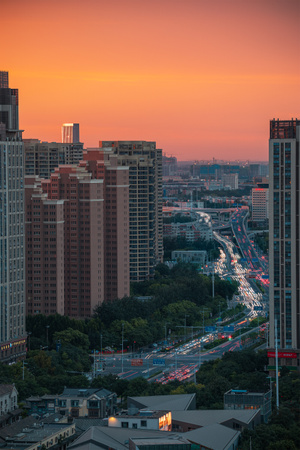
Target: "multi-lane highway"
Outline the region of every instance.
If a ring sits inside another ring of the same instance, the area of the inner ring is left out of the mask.
[[[130,355],[124,354],[123,359],[121,354],[113,355],[107,355],[102,358],[105,360],[105,371],[101,371],[101,375],[112,373],[123,379],[129,380],[141,376],[151,380],[165,383],[175,379],[182,381],[193,377],[195,373],[203,362],[220,358],[226,351],[235,351],[241,349],[241,336],[237,337],[230,341],[226,341],[214,349],[206,351],[203,349],[204,342],[210,340],[210,334],[201,338],[195,339],[177,348],[170,352],[158,352],[155,350],[140,354]],[[252,329],[243,334],[252,333],[256,329]],[[245,321],[241,321],[241,326],[245,326]]]
[[[204,344],[217,337],[214,332],[195,339],[167,353],[163,353],[156,349],[140,354],[126,355],[109,355],[102,358],[102,365],[105,358],[105,370],[99,373],[104,374],[113,373],[124,379],[131,379],[141,376],[164,383],[174,379],[181,380],[189,379],[194,376],[202,362],[221,357],[226,351],[235,351],[241,349],[241,342],[240,337],[228,341],[209,351],[203,351]],[[215,232],[214,237],[222,246],[220,258],[213,264],[213,271],[222,278],[236,280],[239,284],[238,300],[247,306],[249,319],[264,314],[263,310],[266,306],[261,292],[256,284],[249,278],[249,272],[262,275],[264,271],[263,263],[256,253],[247,235],[244,223],[248,210],[240,207],[233,214],[231,220],[233,233],[239,246],[242,258],[237,248],[233,242]],[[236,330],[245,326],[246,319],[234,324]],[[248,333],[253,332],[252,328]]]

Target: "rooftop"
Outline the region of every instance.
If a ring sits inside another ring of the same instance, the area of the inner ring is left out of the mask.
[[[174,411],[172,414],[172,420],[181,422],[185,423],[189,423],[200,427],[209,426],[216,423],[221,424],[231,419],[247,424],[251,423],[251,422],[258,413],[259,415],[259,410],[193,410],[189,411]]]
[[[182,411],[190,409],[195,409],[193,405],[195,398],[195,394],[182,394],[178,395],[166,395],[150,396],[132,397],[128,397],[127,402],[127,407],[130,407],[131,400],[140,406],[138,408],[150,408],[156,410],[178,411]]]

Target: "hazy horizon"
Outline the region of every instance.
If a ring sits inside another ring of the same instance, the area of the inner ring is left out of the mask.
[[[284,120],[299,116],[300,94],[300,2],[296,0],[255,0],[248,2],[237,0],[143,0],[112,0],[108,2],[104,0],[27,0],[1,0],[2,34],[8,38],[1,52],[1,70],[9,71],[10,87],[19,89],[20,107],[20,127],[25,130],[23,138],[36,138],[46,141],[61,142],[61,125],[66,122],[80,123],[80,136],[86,147],[97,147],[99,140],[148,140],[157,142],[157,147],[181,160],[224,159],[246,159],[243,155],[250,155],[253,160],[268,159],[269,121],[274,118]]]

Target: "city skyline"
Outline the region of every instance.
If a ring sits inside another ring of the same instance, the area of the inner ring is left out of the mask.
[[[300,4],[297,0],[283,0],[244,2],[238,0],[206,2],[197,0],[137,2],[133,0],[108,2],[91,0],[84,3],[68,0],[64,2],[31,0],[25,3],[17,0],[13,3],[3,0],[4,34],[11,36],[2,53],[2,69],[10,72],[11,84],[18,86],[22,93],[20,113],[21,128],[25,129],[24,137],[61,142],[60,128],[62,123],[71,122],[80,123],[82,141],[86,147],[96,147],[100,140],[153,140],[167,154],[176,156],[178,160],[231,159],[268,160],[268,126],[270,118],[297,118],[300,98],[299,28]]]

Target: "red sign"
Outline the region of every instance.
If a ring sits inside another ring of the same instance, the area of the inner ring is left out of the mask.
[[[292,359],[297,358],[297,353],[291,352],[280,352],[279,350],[278,355],[278,357],[281,358],[290,358]],[[268,351],[268,357],[276,357],[276,355],[274,351]]]
[[[131,362],[131,366],[142,366],[143,364],[143,360],[141,359],[132,359]]]

